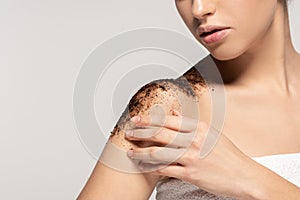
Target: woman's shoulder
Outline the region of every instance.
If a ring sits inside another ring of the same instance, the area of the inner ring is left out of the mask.
[[[205,86],[205,81],[204,79],[198,70],[194,65],[193,67],[192,67],[185,72],[179,77],[178,78],[178,79],[182,79],[183,78],[187,80],[192,84],[199,84],[203,86]]]
[[[125,136],[125,131],[132,128],[131,125],[130,118],[137,115],[145,115],[150,114],[154,107],[158,105],[158,107],[163,109],[165,114],[171,115],[173,109],[181,110],[185,103],[190,105],[198,98],[198,94],[201,88],[205,88],[205,83],[197,70],[193,66],[181,76],[175,79],[161,79],[152,81],[146,84],[138,90],[135,94],[130,100],[126,108],[119,119],[112,131],[109,140],[114,144],[120,147],[121,149],[128,150],[137,146],[151,146],[151,143],[141,142],[135,142],[127,140]],[[165,177],[153,177],[156,181],[160,179]]]
[[[130,118],[137,115],[145,115],[149,114],[154,105],[160,105],[164,110],[165,114],[171,114],[173,109],[180,109],[182,105],[182,102],[180,102],[179,96],[183,96],[189,99],[193,99],[197,100],[201,94],[206,88],[205,81],[195,67],[192,67],[184,73],[179,77],[175,79],[161,79],[152,81],[146,84],[138,90],[135,94],[130,100],[125,110],[122,114],[114,128],[112,132],[111,137],[113,137],[119,133],[120,131],[125,130],[130,128]]]
[[[175,79],[161,79],[152,81],[146,84],[139,89],[130,100],[126,108],[119,119],[114,128],[112,132],[111,137],[113,137],[120,132],[130,128],[130,118],[137,115],[149,115],[153,106],[158,105],[164,109],[165,114],[172,114],[171,109],[180,109],[180,103],[178,100],[178,95],[181,94],[189,98],[195,98],[196,94],[192,86],[188,81],[183,78],[179,78]]]
[[[205,80],[198,70],[195,66],[193,66],[182,75],[175,80],[186,80],[193,88],[195,92],[196,93],[203,89],[207,88],[207,86]]]

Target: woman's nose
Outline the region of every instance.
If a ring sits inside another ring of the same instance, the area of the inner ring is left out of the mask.
[[[214,14],[216,9],[215,3],[213,1],[215,0],[193,0],[193,4],[192,11],[194,17],[201,20],[210,15]]]

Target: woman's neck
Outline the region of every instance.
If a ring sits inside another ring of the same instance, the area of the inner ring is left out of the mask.
[[[300,71],[300,56],[293,47],[290,34],[288,13],[283,6],[279,4],[276,13],[275,19],[270,26],[266,35],[249,49],[249,50],[237,58],[231,60],[223,61],[215,60],[225,83],[234,86],[244,86],[265,89],[272,89],[289,96],[293,88],[293,84],[299,79]]]

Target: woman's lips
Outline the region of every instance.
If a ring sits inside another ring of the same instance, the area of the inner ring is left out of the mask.
[[[217,42],[221,40],[227,36],[231,29],[229,28],[223,28],[225,29],[214,30],[210,32],[206,32],[201,34],[200,37],[202,41],[207,44],[211,44]]]

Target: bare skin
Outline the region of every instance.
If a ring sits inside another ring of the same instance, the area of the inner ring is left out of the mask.
[[[241,0],[241,5],[236,5],[236,7],[245,7],[237,10],[233,5],[227,6],[231,3],[236,4],[235,0],[224,3],[220,1],[213,1],[209,3],[205,1],[195,1],[192,8],[191,1],[185,0],[176,1],[178,10],[186,24],[199,42],[206,46],[214,56],[225,83],[227,99],[227,109],[224,129],[223,133],[227,136],[244,152],[251,156],[258,156],[283,153],[300,152],[300,119],[298,115],[300,108],[298,101],[300,97],[300,83],[299,79],[300,71],[300,56],[293,47],[291,40],[288,18],[288,14],[282,2],[270,1],[265,5],[265,2],[251,1],[245,3]],[[224,24],[227,26],[232,26],[233,32],[231,36],[226,39],[227,41],[219,45],[208,45],[204,43],[196,32],[196,28],[194,28],[202,22],[205,24]],[[251,32],[257,38],[249,37],[248,42],[240,39],[246,36],[244,30]],[[246,17],[237,21],[233,20],[234,16],[243,16],[238,12],[243,12]],[[244,27],[245,26],[255,27],[255,29],[261,29],[261,33]],[[257,9],[254,16],[249,7],[256,7]],[[244,21],[248,15],[252,16],[251,21]],[[230,19],[226,17],[226,11],[232,15]],[[261,18],[262,23],[257,23],[256,18]],[[227,59],[237,55],[240,55],[233,59]],[[269,15],[274,15],[274,17],[264,17]],[[268,7],[273,9],[265,9],[264,6]],[[268,27],[268,30],[263,30],[264,27]],[[273,142],[269,142],[271,137]],[[227,54],[222,52],[226,50]],[[219,14],[216,9],[220,10]]]
[[[244,191],[240,194],[236,191],[231,191],[230,195],[234,195],[248,199],[262,198],[277,199],[287,198],[287,195],[296,195],[289,197],[296,199],[300,193],[298,188],[263,167],[249,161],[246,156],[251,157],[276,154],[300,152],[300,120],[299,116],[300,83],[299,79],[300,71],[299,65],[300,61],[300,56],[295,50],[291,42],[287,14],[282,3],[275,0],[265,1],[258,0],[242,1],[240,7],[244,9],[238,13],[231,10],[235,1],[231,0],[225,1],[217,0],[205,1],[197,0],[193,1],[187,0],[177,0],[176,5],[180,14],[187,26],[194,35],[212,54],[224,80],[227,98],[226,117],[223,134],[226,137],[219,147],[219,151],[232,148],[240,156],[245,163],[249,164],[250,168],[246,168],[253,174],[259,174],[267,180],[263,183],[247,182],[244,187],[263,189],[259,191]],[[92,175],[78,199],[148,199],[158,180],[164,177],[163,173],[156,173],[130,174],[111,169],[99,162],[96,166]],[[206,45],[197,34],[196,29],[199,24],[206,23],[223,23],[233,28],[231,35],[223,43],[215,45]],[[249,41],[243,41],[243,35],[248,29],[238,24],[246,24],[250,26],[247,21],[241,21],[237,23],[231,23],[232,19],[226,17],[230,14],[234,17],[242,14],[246,16],[245,20],[256,21],[249,15],[247,19],[247,8],[251,14],[251,8],[258,8],[262,8],[261,13],[257,9],[257,17],[263,19],[260,25],[256,26],[256,30],[250,34]],[[119,129],[115,129],[110,141],[126,150],[141,147],[136,143],[126,139],[121,125]],[[206,105],[210,104],[207,90],[198,82],[194,83],[197,93],[200,107],[209,117],[210,113]],[[171,110],[178,107],[175,103],[170,105],[166,98],[173,94],[163,92],[159,89],[151,90],[151,95],[159,94],[158,101],[163,104],[167,114],[171,114]],[[130,110],[130,117],[149,113],[149,105],[157,103],[153,101],[144,106]],[[129,117],[120,120],[120,124],[128,122]],[[228,138],[237,148],[226,144]],[[204,188],[211,189],[208,181]],[[144,147],[151,146],[151,143],[144,143]],[[194,182],[200,186],[203,183]],[[116,187],[119,192],[114,192]],[[212,191],[218,193],[223,191]],[[140,90],[139,94],[144,93]],[[278,188],[285,189],[280,191]]]
[[[151,146],[151,143],[135,143],[132,141],[126,139],[125,134],[125,130],[130,120],[130,117],[140,114],[149,114],[150,110],[153,105],[159,104],[166,112],[166,114],[171,114],[171,109],[180,109],[173,92],[179,89],[174,83],[174,81],[166,80],[160,80],[146,85],[138,91],[130,101],[128,105],[128,112],[124,111],[113,131],[109,141],[124,151],[126,154],[116,153],[118,154],[110,153],[108,148],[108,154],[110,154],[112,159],[121,158],[125,160],[122,164],[113,166],[114,168],[118,168],[120,170],[116,170],[103,162],[99,161],[96,165],[94,170],[90,178],[78,198],[80,200],[109,199],[140,200],[149,198],[157,182],[165,176],[156,175],[151,173],[129,173],[125,171],[123,165],[133,163],[127,156],[126,153],[130,148],[141,146]],[[198,80],[197,83],[193,84],[200,91],[204,91],[199,88],[201,84]],[[130,186],[130,189],[129,189],[125,186]],[[117,188],[118,192],[114,192]],[[182,81],[176,81],[180,83]]]
[[[290,97],[268,91],[262,92],[260,96],[258,96],[260,91],[254,90],[250,93],[249,91],[244,93],[239,89],[229,89],[227,95],[228,100],[225,124],[223,132],[227,137],[239,147],[243,152],[252,157],[264,156],[265,155],[279,154],[300,152],[300,129],[299,125],[300,121],[299,115],[300,107],[297,98],[299,101],[300,95],[298,94],[294,94]],[[252,102],[256,102],[255,106]],[[252,127],[248,125],[252,123]]]

